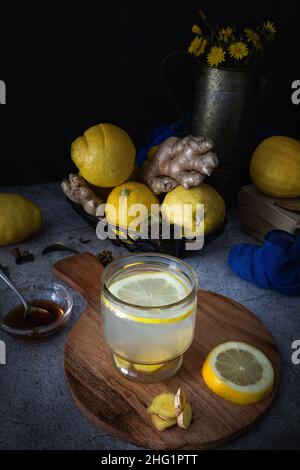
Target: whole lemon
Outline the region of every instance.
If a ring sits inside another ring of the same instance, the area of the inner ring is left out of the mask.
[[[259,190],[268,195],[276,197],[291,198],[300,196],[300,141],[288,137],[280,136],[273,136],[260,143],[254,152],[250,164],[250,175],[253,182]]]
[[[84,135],[79,137],[72,143],[71,152],[72,159],[79,170],[81,175],[90,183],[99,187],[113,187],[122,183],[128,179],[133,171],[136,152],[135,147],[129,135],[123,129],[111,124],[99,124],[92,127],[85,131]]]
[[[138,210],[136,214],[133,205],[138,204],[142,204],[149,214],[151,213],[151,204],[159,204],[159,200],[148,186],[142,183],[136,182],[126,182],[113,189],[107,200],[105,212],[108,223],[117,226],[128,229],[131,222],[141,215]],[[133,213],[129,213],[131,208]]]
[[[213,187],[203,182],[200,186],[193,187],[188,190],[184,189],[181,184],[165,195],[161,209],[163,218],[172,224],[184,227],[184,235],[188,237],[197,233],[209,234],[215,231],[224,223],[225,217],[225,204],[223,199]],[[196,204],[204,204],[204,220],[198,220],[197,215],[197,209]],[[184,218],[184,204],[191,205],[186,207],[191,209],[190,213],[191,217]]]
[[[6,245],[20,242],[29,237],[41,229],[42,219],[41,209],[31,201],[17,194],[5,193],[0,193],[0,245]]]

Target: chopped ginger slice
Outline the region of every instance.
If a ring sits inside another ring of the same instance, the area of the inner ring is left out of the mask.
[[[177,421],[179,427],[187,430],[190,426],[192,419],[192,408],[189,402],[188,402],[185,407],[181,414],[178,416]]]
[[[153,399],[151,404],[148,408],[148,413],[153,413],[166,420],[176,418],[175,404],[175,395],[172,393],[163,393],[158,395]]]
[[[152,414],[151,416],[151,420],[155,428],[159,431],[164,431],[164,430],[177,424],[177,422],[176,418],[168,419],[169,420],[163,419],[159,416],[155,414]]]
[[[181,414],[189,400],[186,392],[182,387],[180,387],[177,392],[175,396],[175,409],[177,417]]]

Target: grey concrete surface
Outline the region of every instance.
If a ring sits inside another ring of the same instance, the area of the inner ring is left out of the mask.
[[[69,288],[74,298],[74,307],[71,319],[65,330],[43,342],[24,342],[11,337],[0,329],[0,340],[5,341],[7,349],[7,365],[0,365],[0,449],[136,449],[132,445],[109,436],[91,424],[77,409],[70,396],[65,382],[63,370],[63,347],[68,333],[83,309],[83,299]],[[259,289],[235,276],[227,266],[227,256],[230,248],[236,243],[253,241],[240,230],[235,209],[229,212],[226,232],[198,255],[187,259],[199,272],[201,287],[232,297],[249,308],[263,321],[273,334],[281,353],[284,373],[278,396],[270,412],[250,433],[226,445],[224,449],[300,449],[300,365],[293,365],[291,359],[292,352],[291,345],[294,340],[300,340],[300,298],[290,298],[275,292]],[[72,209],[65,200],[58,183],[2,189],[2,191],[17,192],[32,199],[42,207],[44,214],[44,226],[41,232],[18,246],[35,254],[36,262],[17,266],[7,247],[0,248],[0,263],[9,267],[12,278],[18,283],[52,280],[51,265],[69,254],[63,253],[51,253],[45,256],[41,255],[42,249],[51,243],[59,240],[73,246],[80,251],[88,251],[97,254],[104,249],[110,249],[116,257],[126,254],[127,250],[114,247],[110,241],[99,241],[94,232]],[[79,241],[79,237],[92,240],[85,246]],[[0,296],[4,285],[0,284]]]

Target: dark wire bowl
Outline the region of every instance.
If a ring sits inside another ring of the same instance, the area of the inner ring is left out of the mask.
[[[199,253],[202,249],[222,234],[226,224],[226,220],[223,225],[215,232],[204,236],[204,242],[203,247],[199,250],[188,249],[188,245],[193,243],[193,240],[189,240],[184,238],[180,239],[172,238],[172,226],[171,229],[171,238],[169,239],[160,238],[156,239],[144,239],[140,238],[134,239],[128,236],[124,238],[119,235],[122,233],[126,233],[123,229],[110,226],[106,224],[105,229],[108,231],[113,232],[115,238],[109,238],[113,244],[119,247],[125,247],[130,252],[157,252],[167,254],[181,258]],[[85,212],[81,205],[75,203],[67,199],[70,203],[75,211],[90,225],[96,229],[100,219]]]

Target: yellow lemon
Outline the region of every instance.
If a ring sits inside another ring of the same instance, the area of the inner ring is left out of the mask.
[[[42,218],[41,209],[31,201],[17,194],[5,193],[0,193],[0,245],[6,245],[20,242],[34,234],[36,232],[40,230],[42,223]]]
[[[265,354],[256,348],[244,342],[238,342],[230,341],[221,344],[216,347],[210,352],[203,365],[202,369],[202,373],[205,383],[212,391],[226,400],[236,404],[242,405],[251,404],[261,400],[271,392],[274,382],[274,372],[272,364]]]
[[[123,129],[111,124],[99,124],[92,127],[85,131],[84,135],[79,137],[72,143],[71,156],[81,175],[90,183],[99,187],[113,187],[122,183],[128,179],[133,171],[136,151],[133,143],[129,135]]]
[[[146,215],[146,211],[150,216],[151,212],[151,204],[159,204],[159,200],[154,194],[149,187],[144,184],[137,182],[127,182],[118,186],[112,190],[108,197],[105,212],[108,223],[117,226],[127,229],[130,228],[130,223],[141,215],[142,219]],[[134,204],[140,204],[144,206],[142,209],[145,214],[140,214],[137,205],[136,207],[137,211],[135,211]]]
[[[285,198],[300,197],[300,141],[288,137],[280,136],[275,136],[266,139],[257,147],[252,156],[250,164],[250,175],[255,186],[264,193],[271,196]]]
[[[180,185],[165,195],[161,209],[163,218],[169,221],[169,223],[184,227],[186,236],[191,236],[192,232],[199,233],[209,234],[215,231],[224,223],[225,215],[225,204],[222,198],[216,190],[208,184],[203,183],[200,185],[186,190]],[[204,204],[204,221],[197,218],[196,204]],[[185,204],[190,205],[191,209],[191,217],[183,218]]]

